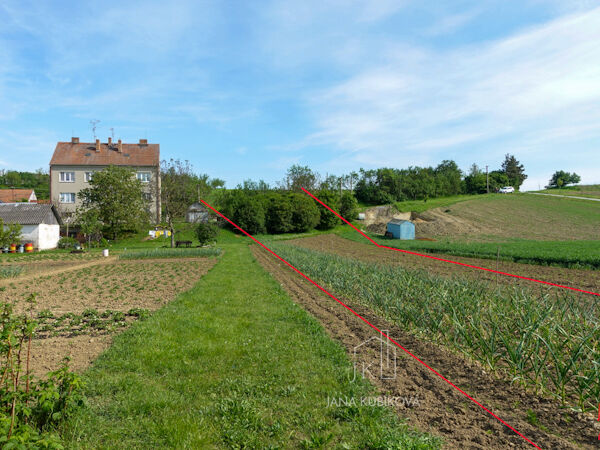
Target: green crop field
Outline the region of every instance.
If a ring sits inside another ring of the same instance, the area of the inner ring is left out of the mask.
[[[342,346],[332,341],[318,322],[292,302],[280,285],[252,258],[246,239],[223,231],[217,245],[225,250],[220,261],[193,289],[114,339],[114,343],[85,374],[87,405],[66,424],[63,431],[67,448],[334,448],[439,448],[440,439],[411,430],[399,420],[395,412],[387,407],[358,406],[343,414],[326,407],[328,395],[347,397],[371,395],[375,389],[365,381],[351,381],[353,368]]]
[[[500,260],[532,264],[579,268],[600,269],[600,240],[592,241],[544,241],[522,240],[492,243],[488,242],[465,242],[445,240],[433,242],[429,241],[413,240],[408,241],[384,238],[378,235],[368,234],[379,244],[391,247],[420,252],[443,254],[490,259],[497,259],[498,255]],[[336,233],[342,237],[359,242],[367,242],[363,236],[348,227]]]
[[[596,412],[600,397],[600,331],[599,307],[597,302],[563,293],[538,295],[523,289],[505,287],[494,291],[488,284],[472,281],[440,278],[421,271],[407,270],[394,266],[372,264],[279,243],[271,243],[275,251],[316,281],[325,285],[338,294],[352,298],[374,309],[403,328],[463,352],[494,370],[498,370],[514,381],[557,397],[561,402]]]

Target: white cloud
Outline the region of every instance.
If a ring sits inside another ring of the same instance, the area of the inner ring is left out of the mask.
[[[427,36],[438,36],[454,32],[473,20],[482,11],[479,9],[472,10],[456,14],[447,15],[442,18],[432,26],[425,30],[424,34]]]
[[[600,137],[600,63],[600,7],[592,11],[574,14],[495,42],[473,45],[455,51],[441,52],[412,49],[407,52],[401,49],[386,64],[367,68],[346,80],[327,89],[313,92],[309,100],[309,107],[313,111],[317,129],[305,142],[337,147],[347,159],[347,152],[354,152],[353,160],[382,165],[406,161],[405,154],[410,153],[414,164],[422,163],[444,151],[444,158],[463,149],[470,152],[474,145],[481,149],[480,156],[487,148],[495,157],[512,150],[515,144],[523,146],[524,158],[541,148],[549,151],[584,136],[590,139]],[[584,152],[586,142],[580,142]]]

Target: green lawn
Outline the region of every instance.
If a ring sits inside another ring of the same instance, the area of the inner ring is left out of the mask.
[[[364,381],[352,382],[352,367],[343,348],[328,337],[318,322],[292,302],[276,281],[254,260],[247,246],[247,239],[222,230],[218,245],[225,250],[220,261],[195,287],[144,321],[136,323],[126,332],[116,337],[111,348],[102,355],[85,374],[88,406],[70,420],[63,432],[68,448],[295,448],[437,448],[440,440],[410,430],[400,422],[392,410],[380,407],[360,406],[342,409],[327,407],[327,397],[361,397],[374,394],[373,388]]]

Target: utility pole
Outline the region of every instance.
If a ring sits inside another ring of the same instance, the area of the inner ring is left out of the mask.
[[[342,179],[341,176],[339,180],[340,192],[340,200],[342,196]]]
[[[486,191],[489,195],[489,180],[488,165],[486,165]]]

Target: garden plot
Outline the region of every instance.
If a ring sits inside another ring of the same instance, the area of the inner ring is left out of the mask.
[[[173,258],[157,260],[103,260],[81,268],[67,268],[59,272],[24,279],[20,277],[3,283],[0,287],[0,302],[16,302],[15,311],[30,314],[39,321],[32,359],[34,373],[41,375],[56,368],[64,356],[69,355],[72,359],[72,367],[78,371],[84,368],[111,343],[110,334],[123,329],[134,320],[143,319],[149,312],[159,308],[173,299],[180,293],[191,288],[216,262],[217,258],[190,258],[180,259]],[[34,295],[34,303],[26,301]]]
[[[461,329],[471,343],[478,344],[460,318],[479,320],[474,312],[484,303],[474,302],[468,314],[459,311],[461,305],[457,303],[455,313],[439,321],[438,333],[424,329],[426,320],[435,321],[434,310],[443,312],[442,304],[433,300],[447,287],[458,289],[450,301],[462,297],[459,283],[419,279],[419,275],[400,280],[394,285],[382,270],[366,265],[280,244],[271,244],[275,251],[308,275],[328,288],[359,314],[380,329],[385,330],[406,349],[430,365],[543,448],[596,448],[598,430],[594,411],[590,412],[597,399],[597,375],[592,374],[593,365],[585,365],[596,356],[590,353],[583,358],[570,358],[581,368],[579,381],[587,381],[589,388],[571,385],[572,378],[562,378],[554,373],[538,371],[536,383],[525,382],[531,374],[530,365],[549,352],[548,347],[540,348],[535,359],[527,344],[524,348],[523,370],[512,368],[501,352],[505,337],[507,348],[513,341],[497,332],[497,349],[490,353],[491,359],[485,359],[484,345],[470,347],[463,343],[456,347],[447,344],[454,336],[459,342]],[[420,429],[442,436],[450,447],[487,448],[529,448],[529,444],[413,359],[399,351],[398,376],[384,379],[368,377],[389,396],[416,395],[420,398],[419,408],[401,408],[398,413]],[[341,341],[351,356],[360,348],[359,360],[365,360],[368,367],[378,367],[378,347],[367,349],[361,344],[373,337],[373,329],[267,253],[255,246],[253,250],[256,258],[281,284],[298,304],[305,308],[321,322],[331,336]],[[422,310],[417,312],[412,323],[402,312],[412,306],[410,298],[421,301]],[[482,285],[480,293],[487,303],[493,297]],[[576,412],[570,405],[582,404],[589,412]],[[469,294],[477,285],[464,284],[462,293]],[[494,368],[513,373],[513,377],[503,378]],[[391,304],[383,302],[389,295],[398,302]],[[510,316],[493,322],[501,324],[511,320]],[[399,270],[390,268],[388,272],[396,278]],[[401,286],[408,292],[400,301]],[[558,386],[566,387],[566,391],[556,392]],[[552,357],[546,359],[551,368]],[[579,387],[582,397],[575,395]],[[553,348],[557,356],[561,349]],[[578,339],[574,336],[567,344]],[[424,311],[431,304],[431,311]]]

